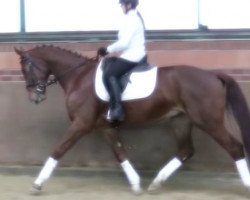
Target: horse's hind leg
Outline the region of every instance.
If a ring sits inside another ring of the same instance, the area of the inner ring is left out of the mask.
[[[244,185],[249,188],[250,188],[250,175],[249,171],[245,157],[243,147],[243,145],[239,142],[228,132],[224,126],[225,125],[217,126],[217,127],[218,128],[210,130],[204,130],[213,137],[224,149],[228,152],[235,162],[236,167]]]
[[[131,186],[132,191],[136,194],[136,195],[141,194],[142,191],[140,183],[140,177],[139,175],[129,161],[127,157],[127,154],[121,142],[117,132],[119,130],[112,128],[111,128],[104,131],[106,138],[111,147],[116,158],[120,164]]]
[[[192,140],[191,134],[192,130],[192,124],[190,120],[185,115],[181,115],[176,118],[172,121],[171,122],[174,132],[175,135],[177,139],[178,151],[176,157],[175,157],[170,161],[160,170],[155,178],[148,188],[148,191],[152,192],[160,188],[162,184],[163,183],[176,171],[183,165],[184,161],[185,161],[190,158],[194,154],[194,150]],[[181,124],[182,126],[179,125]]]
[[[193,125],[187,115],[183,114],[180,116],[172,122],[172,125],[177,142],[178,147],[177,158],[181,160],[183,162],[187,160],[193,156],[194,152],[194,150],[192,138],[191,134],[192,134]]]

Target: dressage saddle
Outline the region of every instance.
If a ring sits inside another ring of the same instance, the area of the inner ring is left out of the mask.
[[[122,76],[119,81],[120,81],[121,85],[121,91],[123,92],[125,89],[128,83],[131,82],[130,77],[133,72],[142,72],[147,71],[153,68],[155,66],[150,65],[147,60],[147,56],[145,56],[134,68]]]

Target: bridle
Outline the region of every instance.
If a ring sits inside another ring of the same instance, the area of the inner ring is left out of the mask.
[[[39,80],[39,78],[37,78],[34,72],[34,68],[38,70],[38,71],[42,71],[41,70],[33,61],[32,63],[32,58],[28,55],[27,55],[23,58],[23,62],[24,60],[26,66],[25,66],[28,70],[27,69],[27,73],[31,74],[32,78],[32,80],[28,80],[28,82],[26,82],[26,87],[27,89],[31,88],[35,88],[34,92],[39,95],[44,95],[46,91],[47,83],[47,81],[43,80]],[[35,78],[35,82],[34,80]]]
[[[27,54],[25,58],[26,65],[28,69],[28,73],[32,73],[32,77],[35,78],[36,81],[30,81],[30,83],[27,83],[26,86],[27,89],[31,88],[35,88],[34,93],[35,93],[39,96],[44,95],[46,92],[47,85],[48,86],[52,85],[58,82],[58,80],[59,80],[67,74],[76,69],[82,66],[87,62],[89,61],[84,61],[77,64],[78,65],[73,66],[66,70],[56,77],[54,74],[54,77],[51,79],[43,80],[39,80],[39,77],[38,79],[33,71],[34,68],[38,70],[39,71],[41,71],[41,69],[33,62],[31,57],[28,55]],[[91,58],[90,61],[91,59],[93,60],[95,58]]]

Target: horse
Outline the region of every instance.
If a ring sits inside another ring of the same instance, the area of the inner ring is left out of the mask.
[[[155,191],[195,153],[191,137],[192,128],[196,127],[202,130],[213,138],[221,147],[225,149],[234,161],[240,177],[245,187],[250,188],[250,175],[247,162],[250,152],[250,113],[246,100],[242,91],[237,82],[230,76],[220,72],[205,70],[198,67],[183,65],[177,65],[158,68],[157,79],[157,83],[153,93],[148,98],[137,99],[123,102],[126,118],[118,127],[110,127],[104,116],[108,108],[107,103],[99,99],[95,92],[95,76],[99,60],[96,58],[89,58],[72,51],[51,45],[45,45],[41,46],[37,46],[29,50],[14,49],[20,58],[21,69],[26,83],[26,89],[30,100],[38,104],[46,99],[46,87],[51,84],[57,81],[64,90],[66,106],[71,123],[61,140],[54,148],[37,177],[33,184],[33,189],[38,192],[42,190],[44,184],[50,177],[60,160],[81,138],[95,129],[102,131],[107,135],[108,141],[116,158],[125,174],[132,190],[136,195],[142,192],[140,177],[136,170],[130,162],[122,143],[117,133],[120,128],[130,125],[135,125],[165,118],[172,111],[177,109],[179,113],[183,113],[188,119],[187,127],[185,133],[177,137],[177,141],[178,147],[176,155],[160,169],[151,183],[148,188],[149,191]],[[225,127],[225,114],[231,111],[240,129],[243,142],[237,141]],[[55,80],[52,80],[50,75],[54,75]]]

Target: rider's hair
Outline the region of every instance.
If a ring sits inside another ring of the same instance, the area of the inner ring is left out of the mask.
[[[120,4],[126,4],[124,5],[131,4],[131,6],[133,9],[136,8],[139,3],[139,0],[119,0]]]

